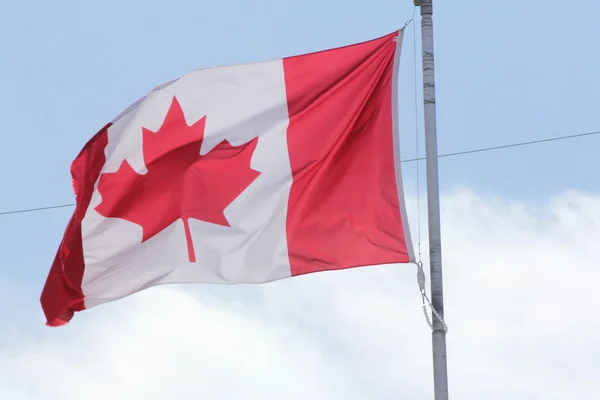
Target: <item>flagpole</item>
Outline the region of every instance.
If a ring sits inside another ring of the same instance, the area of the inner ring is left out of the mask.
[[[442,319],[444,315],[441,244],[440,208],[437,143],[434,64],[433,25],[432,15],[433,11],[432,0],[413,0],[415,5],[420,7],[421,21],[422,56],[425,133],[428,218],[430,267],[431,303]],[[448,387],[445,327],[439,317],[432,315],[432,346],[435,400],[448,400]]]

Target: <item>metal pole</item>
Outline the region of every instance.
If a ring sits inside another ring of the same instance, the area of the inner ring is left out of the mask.
[[[435,92],[434,64],[433,25],[432,13],[433,14],[432,0],[414,0],[415,6],[420,6],[421,20],[423,82],[426,155],[427,195],[428,215],[431,298],[432,305],[443,319],[444,313],[442,273],[442,265],[439,188]],[[437,317],[433,316],[432,344],[435,400],[445,400],[449,399],[448,392],[447,362],[446,353],[446,334],[443,323]]]

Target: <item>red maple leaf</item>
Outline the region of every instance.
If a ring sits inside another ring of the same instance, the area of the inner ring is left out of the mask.
[[[123,219],[139,225],[143,228],[142,243],[160,232],[179,219],[183,220],[190,263],[195,262],[196,258],[188,221],[191,218],[230,227],[223,210],[234,200],[261,174],[250,168],[250,161],[257,143],[257,138],[236,148],[224,140],[205,155],[199,155],[204,136],[206,116],[189,127],[186,122],[183,111],[175,96],[160,129],[154,132],[142,127],[143,141],[143,156],[148,173],[139,175],[125,159],[116,172],[101,174],[98,187],[103,200],[95,209],[103,216]]]

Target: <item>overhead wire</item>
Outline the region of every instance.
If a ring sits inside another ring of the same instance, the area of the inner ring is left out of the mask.
[[[589,132],[542,139],[496,146],[486,147],[476,149],[447,153],[439,154],[437,158],[446,158],[493,151],[501,150],[518,147],[531,146],[551,142],[600,135],[600,131]],[[20,209],[5,211],[0,212],[0,216],[28,213],[42,211],[73,207],[77,204],[73,203],[66,203],[57,205],[38,207],[34,208]],[[413,158],[401,160],[401,163],[410,163],[425,160],[425,157],[417,157]]]
[[[458,156],[483,152],[512,148],[545,143],[550,142],[570,139],[596,135],[600,134],[600,131],[594,131],[585,133],[561,136],[559,137],[549,138],[524,142],[520,142],[504,145],[468,150],[449,153],[439,154],[437,158],[441,158]],[[425,160],[424,156],[415,158],[407,159],[400,161],[404,163],[419,161]]]

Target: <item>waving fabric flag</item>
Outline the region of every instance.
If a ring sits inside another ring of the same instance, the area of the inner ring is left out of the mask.
[[[40,299],[50,327],[69,322],[75,312],[124,297],[161,283],[262,283],[314,272],[381,264],[409,262],[413,256],[404,203],[397,128],[396,82],[402,37],[402,30],[383,37],[354,45],[269,62],[196,70],[153,90],[104,127],[84,147],[70,167],[77,203],[51,268]]]

